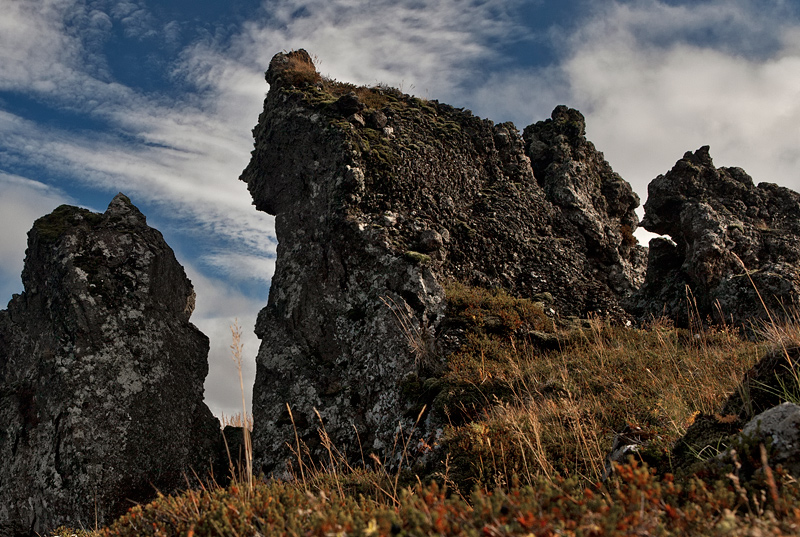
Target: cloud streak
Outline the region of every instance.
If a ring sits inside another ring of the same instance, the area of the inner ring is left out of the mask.
[[[503,63],[502,55],[496,50],[498,45],[520,38],[525,31],[513,18],[513,9],[522,2],[493,0],[482,1],[432,0],[399,1],[383,0],[366,3],[356,3],[343,0],[284,1],[264,3],[267,18],[248,23],[239,37],[233,41],[232,48],[240,58],[252,65],[266,66],[274,53],[283,49],[305,48],[319,57],[319,69],[324,74],[339,79],[362,84],[387,83],[408,90],[412,84],[416,94],[429,93],[431,97],[452,93],[488,62]]]

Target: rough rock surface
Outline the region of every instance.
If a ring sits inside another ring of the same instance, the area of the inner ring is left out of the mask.
[[[363,88],[321,79],[303,50],[274,57],[266,76],[271,87],[254,133],[255,149],[241,179],[247,183],[257,208],[275,216],[279,245],[268,305],[257,320],[256,332],[261,339],[254,396],[254,450],[265,472],[277,471],[291,454],[286,444],[294,444],[294,426],[313,454],[320,454],[317,409],[336,448],[352,449],[356,426],[365,452],[390,450],[398,430],[410,431],[417,416],[405,403],[399,386],[409,374],[432,374],[442,363],[440,325],[445,312],[445,286],[452,279],[468,285],[503,288],[513,295],[526,297],[549,293],[555,315],[584,315],[593,312],[625,318],[620,301],[639,282],[645,251],[633,243],[629,232],[636,226],[637,197],[585,139],[582,115],[560,106],[551,119],[528,128],[524,141],[512,124],[495,125],[461,109],[404,95],[390,88]],[[436,424],[422,423],[421,428],[431,430]]]
[[[767,410],[756,416],[745,426],[741,433],[742,436],[757,439],[770,446],[770,465],[783,465],[785,470],[795,477],[800,477],[800,406],[789,402],[786,402]]]
[[[578,110],[560,106],[553,111],[552,118],[525,128],[523,135],[535,178],[544,190],[547,200],[559,208],[562,214],[582,236],[585,244],[585,253],[604,281],[618,296],[625,296],[643,283],[646,264],[646,251],[638,245],[632,234],[639,224],[634,210],[639,204],[639,199],[626,181],[615,172],[585,136],[585,120]]]
[[[675,468],[678,472],[699,474],[709,477],[723,477],[734,471],[742,480],[749,480],[763,472],[763,460],[773,469],[782,466],[783,470],[795,478],[800,477],[800,406],[786,401],[760,413],[745,423],[741,430],[737,427],[725,434],[725,428],[710,422],[708,416],[704,422],[694,424],[687,432],[687,438],[679,444],[672,462],[680,465]],[[738,462],[740,467],[734,468]]]
[[[800,194],[774,184],[764,183],[755,186],[751,178],[740,168],[715,168],[706,145],[695,152],[689,152],[665,175],[659,176],[650,183],[642,226],[649,231],[671,237],[651,240],[646,280],[632,302],[632,310],[643,317],[666,315],[685,324],[688,320],[687,285],[697,302],[697,312],[702,320],[709,317],[720,321],[720,311],[728,322],[745,323],[767,316],[745,270],[745,266],[773,316],[779,316],[792,305],[797,305],[800,289]]]
[[[36,221],[28,236],[28,249],[23,273],[24,293],[14,296],[6,310],[0,311],[0,521],[15,523],[22,531],[43,533],[62,524],[86,528],[109,522],[136,502],[150,500],[157,489],[166,492],[186,486],[184,473],[193,468],[201,475],[209,466],[219,434],[219,424],[203,402],[203,383],[207,373],[208,339],[188,321],[194,306],[194,291],[180,264],[157,230],[150,228],[141,212],[121,193],[114,198],[104,215],[65,205]]]

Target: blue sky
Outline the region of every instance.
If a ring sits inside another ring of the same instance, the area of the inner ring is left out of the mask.
[[[246,385],[252,385],[258,340],[251,333],[257,311],[266,304],[276,245],[272,218],[254,210],[244,184],[237,180],[252,150],[251,134],[268,88],[262,75],[274,53],[303,47],[316,57],[322,74],[361,84],[387,83],[417,95],[468,108],[495,121],[514,121],[519,128],[547,117],[557,103],[576,107],[586,115],[588,136],[645,201],[647,182],[668,170],[683,153],[709,143],[716,165],[744,167],[755,179],[800,189],[800,8],[797,1],[755,0],[670,1],[552,0],[275,0],[0,0],[0,303],[20,291],[26,234],[33,221],[64,202],[102,211],[117,191],[125,192],[171,244],[198,291],[198,306],[192,320],[213,340],[206,399],[214,412],[236,412],[239,393],[237,373],[228,357],[229,325],[237,316],[245,330]]]

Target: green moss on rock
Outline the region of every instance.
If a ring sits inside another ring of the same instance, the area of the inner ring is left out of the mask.
[[[33,228],[41,241],[46,244],[54,243],[68,230],[81,223],[86,223],[91,227],[100,223],[103,218],[103,214],[95,213],[85,209],[68,205],[61,205],[50,214],[35,220]]]
[[[404,253],[404,258],[418,265],[427,265],[431,264],[432,260],[429,255],[414,251],[410,250]]]

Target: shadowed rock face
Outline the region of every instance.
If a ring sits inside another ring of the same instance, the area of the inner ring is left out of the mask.
[[[581,114],[560,106],[550,120],[528,128],[524,141],[512,124],[497,125],[447,105],[413,98],[389,88],[373,90],[320,80],[304,50],[275,56],[266,75],[271,87],[254,133],[255,145],[251,162],[242,175],[258,208],[275,216],[279,246],[269,302],[257,321],[256,332],[261,339],[254,392],[255,454],[265,472],[278,471],[290,453],[285,443],[294,443],[294,426],[315,455],[320,454],[317,408],[329,435],[339,450],[353,446],[356,426],[365,452],[390,450],[399,424],[409,432],[417,415],[403,398],[400,384],[410,374],[434,375],[444,357],[441,351],[446,282],[453,280],[483,287],[500,287],[519,297],[550,293],[556,315],[582,315],[597,311],[620,319],[627,316],[618,303],[641,279],[644,251],[630,242],[638,199],[585,138]],[[413,353],[398,318],[421,345],[422,353]],[[437,425],[425,420],[419,428],[432,431]],[[534,176],[531,157],[543,177]]]
[[[703,320],[709,317],[720,321],[720,311],[730,323],[745,324],[766,316],[761,302],[745,272],[745,267],[773,315],[780,316],[788,306],[797,305],[800,289],[800,194],[774,184],[764,183],[755,186],[751,178],[740,168],[715,168],[706,145],[693,153],[689,152],[666,174],[651,181],[642,226],[649,231],[671,237],[651,240],[647,276],[644,284],[632,302],[634,310],[643,317],[664,314],[685,324],[687,320],[687,286],[697,302],[697,311]]]
[[[132,505],[153,498],[156,489],[166,492],[185,486],[184,472],[207,473],[219,433],[218,423],[203,402],[203,383],[207,373],[208,339],[188,321],[194,306],[194,291],[181,266],[159,232],[147,226],[144,215],[121,193],[115,197],[103,215],[67,205],[36,221],[28,237],[28,248],[23,275],[24,293],[14,296],[6,310],[0,312],[0,521],[13,521],[21,530],[43,532],[63,524],[82,528],[107,523]]]

